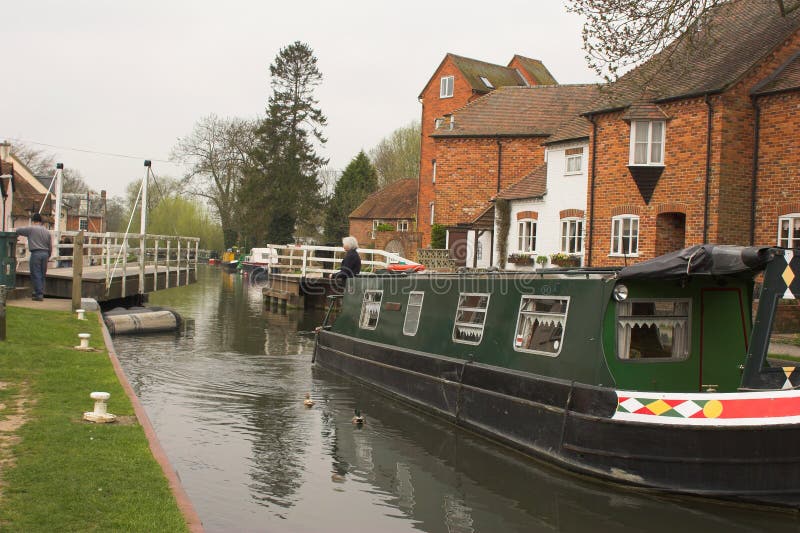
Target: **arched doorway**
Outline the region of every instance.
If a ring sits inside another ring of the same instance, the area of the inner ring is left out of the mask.
[[[686,220],[686,214],[678,212],[666,212],[657,215],[656,224],[656,241],[655,252],[657,256],[685,248]]]

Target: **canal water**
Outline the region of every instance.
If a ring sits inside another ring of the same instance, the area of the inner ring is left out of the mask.
[[[260,291],[241,276],[210,267],[200,267],[197,284],[151,294],[151,304],[174,307],[188,322],[180,333],[116,337],[113,341],[125,372],[146,409],[161,442],[208,532],[281,532],[391,532],[414,531],[458,533],[489,532],[629,532],[716,531],[735,532],[796,531],[800,526],[797,515],[734,507],[691,499],[669,498],[639,493],[564,473],[457,428],[326,370],[312,367],[313,329],[322,322],[320,313],[274,313],[263,310]],[[351,423],[356,407],[367,417],[363,428]],[[302,405],[306,392],[316,401],[312,408]]]

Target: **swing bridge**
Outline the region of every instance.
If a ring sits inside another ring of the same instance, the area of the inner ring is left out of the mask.
[[[199,238],[193,237],[147,234],[147,209],[139,208],[141,233],[130,233],[131,227],[138,206],[146,206],[148,181],[155,178],[149,161],[144,161],[145,172],[125,233],[112,232],[98,233],[62,230],[61,206],[62,202],[63,165],[59,164],[39,212],[41,212],[55,185],[55,229],[51,230],[53,250],[45,281],[45,296],[60,298],[75,298],[74,285],[80,282],[80,295],[102,302],[113,301],[142,303],[148,293],[195,282],[199,253]],[[18,243],[16,253],[17,258],[16,281],[18,287],[31,287],[28,258],[29,254],[25,246]]]

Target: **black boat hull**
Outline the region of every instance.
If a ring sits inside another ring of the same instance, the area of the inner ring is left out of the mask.
[[[651,424],[613,419],[618,400],[614,389],[552,379],[371,342],[323,330],[319,333],[315,350],[315,363],[360,380],[473,431],[568,470],[615,482],[663,491],[787,507],[800,508],[800,424],[756,426],[698,426]]]

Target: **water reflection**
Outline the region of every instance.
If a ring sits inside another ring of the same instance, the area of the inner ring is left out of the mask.
[[[150,415],[160,439],[208,531],[405,531],[458,532],[517,531],[674,531],[755,531],[796,529],[799,524],[793,515],[771,514],[709,504],[696,500],[673,500],[627,491],[557,472],[322,369],[312,367],[313,329],[321,321],[321,313],[275,313],[262,311],[260,294],[243,278],[211,268],[201,270],[198,284],[154,294],[152,304],[170,306],[195,322],[189,333],[115,338],[115,344],[126,373]],[[351,422],[355,407],[367,416],[363,428]],[[302,406],[306,391],[317,402],[311,409]]]

